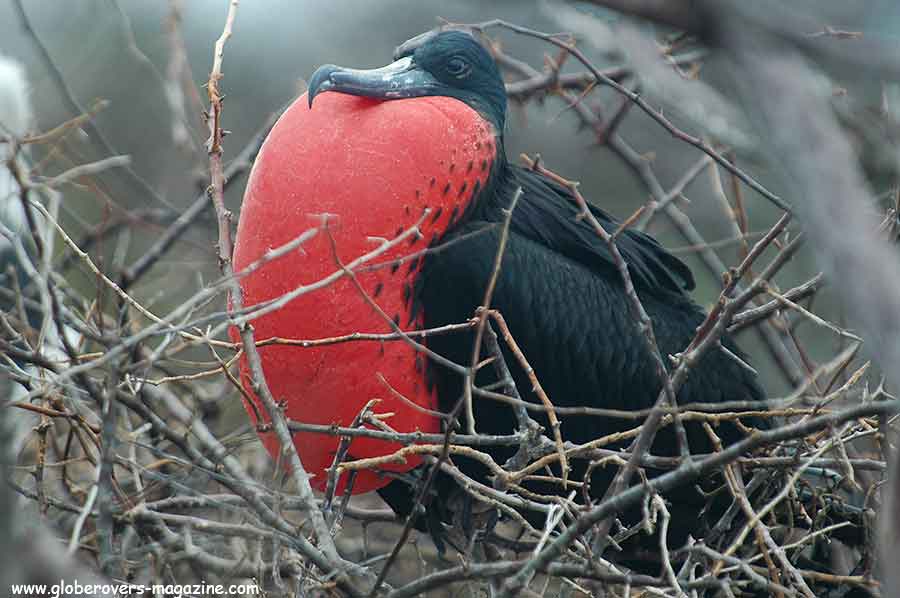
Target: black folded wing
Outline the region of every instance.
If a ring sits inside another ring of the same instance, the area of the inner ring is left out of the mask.
[[[533,171],[512,165],[508,170],[509,180],[501,182],[501,193],[507,196],[493,205],[507,206],[515,189],[521,187],[523,193],[514,211],[511,223],[512,230],[595,271],[615,271],[616,267],[609,247],[586,220],[578,217],[580,209],[569,189]],[[668,292],[682,294],[684,290],[692,290],[695,285],[691,271],[683,262],[669,253],[653,238],[639,231],[630,228],[625,230],[616,238],[616,246],[627,264],[632,281],[639,290]],[[619,227],[620,222],[599,208],[589,205],[589,209],[607,232],[612,233]]]

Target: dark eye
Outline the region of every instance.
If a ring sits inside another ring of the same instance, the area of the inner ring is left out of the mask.
[[[448,60],[446,64],[446,70],[449,75],[456,77],[462,77],[468,74],[471,66],[463,58],[457,57],[453,57]]]

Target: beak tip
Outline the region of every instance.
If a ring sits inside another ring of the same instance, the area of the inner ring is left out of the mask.
[[[316,70],[310,78],[308,82],[308,87],[307,91],[309,108],[311,109],[315,98],[320,92],[325,91],[331,88],[331,75],[334,71],[339,70],[339,67],[332,65],[324,65]]]

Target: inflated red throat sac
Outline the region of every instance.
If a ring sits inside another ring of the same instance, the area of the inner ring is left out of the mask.
[[[421,220],[418,232],[354,270],[359,287],[347,276],[295,297],[281,308],[251,320],[257,342],[272,338],[313,340],[355,333],[391,333],[390,318],[406,331],[421,328],[422,313],[411,321],[415,279],[422,264],[421,254],[459,218],[478,188],[484,188],[495,152],[495,133],[491,125],[464,102],[440,95],[385,102],[333,92],[320,93],[312,111],[304,94],[283,114],[267,138],[254,165],[243,200],[234,253],[234,267],[237,272],[310,229],[318,227],[318,233],[298,250],[268,262],[240,280],[246,308],[270,301],[338,272],[346,265],[404,233]],[[290,420],[314,424],[348,426],[370,400],[379,399],[372,411],[398,432],[438,432],[440,419],[414,406],[436,410],[436,398],[425,379],[425,356],[404,340],[356,341],[307,347],[271,344],[259,348],[267,384]],[[292,439],[315,488],[323,490],[340,440],[335,436],[298,431]],[[349,446],[347,460],[386,456],[402,447],[395,443],[357,436]],[[392,479],[373,470],[359,471],[352,492],[366,492],[386,485]],[[246,360],[241,358],[241,384],[256,405],[245,405],[254,423],[265,411],[251,388]],[[263,432],[261,439],[276,461],[280,445],[273,432]],[[410,457],[405,462],[384,464],[383,470],[407,471],[421,461]],[[382,313],[370,305],[363,293],[376,303]],[[342,492],[347,476],[343,476],[337,492]]]

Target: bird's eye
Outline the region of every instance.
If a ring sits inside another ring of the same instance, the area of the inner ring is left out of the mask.
[[[446,64],[446,69],[447,73],[454,77],[461,78],[467,75],[471,69],[471,68],[467,61],[459,57],[453,57],[448,60]]]

